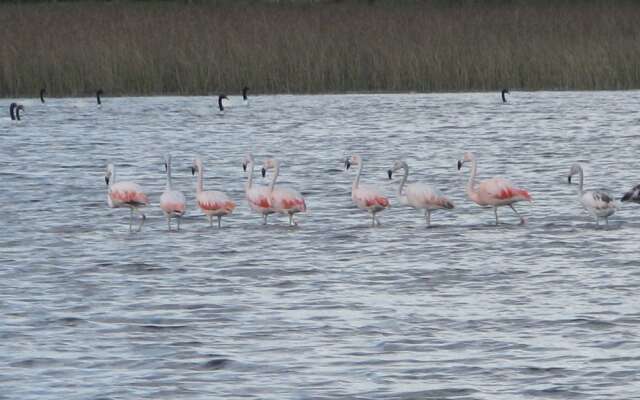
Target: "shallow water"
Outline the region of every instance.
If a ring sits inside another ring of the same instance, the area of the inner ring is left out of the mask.
[[[0,242],[0,302],[3,314],[0,330],[0,398],[42,399],[209,398],[303,399],[330,398],[389,399],[633,398],[640,382],[640,265],[637,239],[640,232],[640,206],[624,204],[605,227],[598,227],[577,202],[576,187],[565,182],[570,165],[578,161],[584,164],[586,187],[608,187],[617,197],[639,182],[640,92],[514,92],[505,105],[495,93],[413,95],[255,96],[247,108],[237,98],[223,116],[214,109],[215,99],[204,97],[105,98],[101,109],[91,99],[25,100],[24,120],[17,124],[0,117],[0,197],[4,226]],[[285,217],[271,216],[267,227],[247,206],[243,196],[242,157],[251,150],[259,161],[270,155],[282,160],[280,181],[302,191],[310,211],[298,218],[299,227],[288,228]],[[456,171],[456,161],[466,149],[477,153],[479,177],[503,176],[531,192],[535,203],[516,206],[529,221],[523,227],[509,208],[500,211],[502,225],[495,227],[493,213],[468,201],[463,190],[470,170]],[[430,183],[445,192],[458,208],[433,214],[433,228],[426,230],[421,213],[398,205],[394,193],[398,180],[389,181],[385,174],[395,159],[405,159],[411,167],[410,180]],[[107,208],[103,174],[107,162],[115,163],[119,180],[134,180],[144,187],[152,201],[142,233],[128,233],[128,210]],[[355,173],[343,171],[344,158],[354,152],[364,156],[363,182],[378,185],[391,197],[392,208],[382,214],[380,228],[369,228],[367,215],[351,205],[350,186]],[[205,189],[224,190],[239,204],[234,215],[223,220],[223,230],[211,229],[194,204],[195,180],[188,171],[195,154],[205,162]],[[169,233],[157,203],[164,186],[162,153],[173,153],[174,185],[185,192],[190,210],[180,233]],[[11,100],[3,99],[0,108],[6,111]]]

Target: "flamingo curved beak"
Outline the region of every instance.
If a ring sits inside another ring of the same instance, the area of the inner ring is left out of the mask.
[[[462,168],[463,162],[462,160],[458,160],[457,167],[458,171],[459,170]]]
[[[351,164],[349,160],[347,159],[345,162],[345,166],[346,170],[350,170],[349,169],[351,166]]]
[[[191,168],[192,176],[195,176],[195,173],[196,169],[192,166]]]
[[[571,184],[571,176],[572,175],[568,176],[568,183]]]
[[[246,172],[247,168],[247,164],[246,163],[242,163],[243,172]]]
[[[107,176],[105,176],[105,182],[108,187],[109,184],[109,177]]]
[[[261,172],[263,179],[266,175],[266,169],[263,167],[261,171]]]
[[[388,175],[389,179],[392,179],[393,172],[390,168],[388,171]]]

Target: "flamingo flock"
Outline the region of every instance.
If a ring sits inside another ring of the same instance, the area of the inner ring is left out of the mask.
[[[244,187],[247,204],[252,211],[262,217],[262,223],[266,225],[268,216],[276,213],[288,216],[288,226],[298,225],[293,216],[307,211],[306,199],[298,190],[277,184],[280,171],[280,161],[271,157],[262,162],[261,173],[263,178],[271,173],[271,179],[268,185],[254,183],[255,161],[253,155],[248,152],[241,163],[246,176]],[[465,164],[470,164],[470,175],[465,189],[467,197],[479,206],[494,208],[495,224],[499,226],[498,207],[509,206],[520,220],[520,224],[525,224],[526,220],[514,207],[514,203],[534,201],[528,191],[516,186],[507,179],[496,177],[476,182],[477,162],[474,154],[466,151],[456,165],[459,171]],[[438,189],[421,182],[408,183],[409,167],[406,161],[397,160],[387,172],[388,178],[392,179],[397,171],[403,171],[395,194],[399,204],[423,212],[427,228],[431,226],[431,214],[437,210],[454,210],[455,204]],[[345,160],[345,170],[357,167],[357,172],[351,187],[351,199],[354,205],[370,215],[371,226],[381,226],[379,214],[391,206],[391,202],[380,187],[360,183],[364,164],[361,155],[353,154]],[[129,230],[133,231],[134,212],[142,217],[136,231],[140,231],[146,218],[141,209],[149,205],[148,197],[138,184],[128,181],[116,181],[114,164],[109,164],[106,171],[107,199],[110,208],[130,208]],[[204,164],[199,158],[195,158],[191,167],[192,175],[196,175],[195,202],[200,211],[208,218],[209,226],[213,228],[213,217],[217,218],[217,228],[222,228],[222,218],[232,216],[237,204],[223,191],[204,191]],[[584,172],[580,164],[573,164],[570,169],[568,181],[571,185],[573,176],[579,175],[578,201],[595,219],[597,226],[602,218],[608,225],[608,217],[615,213],[619,205],[611,194],[602,190],[583,190]],[[166,186],[160,198],[159,205],[167,220],[168,231],[172,231],[171,220],[177,219],[177,231],[180,231],[180,220],[186,214],[187,204],[184,194],[172,186],[172,158],[168,154],[164,159]],[[640,203],[640,184],[622,196],[621,201]]]

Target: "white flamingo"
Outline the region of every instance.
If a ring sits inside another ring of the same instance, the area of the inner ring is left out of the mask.
[[[182,192],[173,189],[172,186],[171,163],[171,155],[166,155],[164,162],[167,178],[166,187],[160,198],[160,207],[166,216],[168,224],[168,230],[171,231],[171,218],[177,218],[177,230],[180,231],[180,221],[186,210],[186,199]]]
[[[438,190],[426,184],[420,183],[414,183],[407,185],[404,194],[403,189],[408,178],[409,172],[409,168],[407,163],[403,161],[395,161],[393,167],[387,171],[390,180],[394,172],[403,168],[404,174],[397,190],[397,195],[401,204],[410,206],[418,210],[424,209],[427,226],[430,226],[431,218],[431,211],[439,209],[454,209],[454,204]]]
[[[236,207],[235,203],[224,193],[219,191],[203,191],[203,176],[204,174],[202,161],[198,158],[196,158],[193,163],[192,170],[192,175],[198,174],[196,189],[196,202],[198,206],[202,211],[208,217],[210,226],[213,226],[212,218],[216,215],[218,223],[218,228],[221,228],[221,220],[223,216],[230,215]]]
[[[248,169],[248,179],[245,185],[245,193],[247,201],[251,209],[263,216],[263,224],[267,224],[267,216],[276,212],[272,205],[271,198],[268,187],[256,185],[253,182],[253,176],[255,164],[253,156],[249,153],[244,158],[242,166],[246,173]]]
[[[568,182],[571,183],[571,179],[573,175],[579,175],[579,188],[578,192],[579,200],[583,206],[596,220],[596,224],[599,225],[599,219],[604,217],[606,225],[608,225],[608,217],[615,213],[617,206],[613,196],[603,190],[584,190],[583,188],[584,174],[581,165],[576,163],[571,166],[568,178]]]
[[[133,212],[135,211],[139,213],[141,217],[141,221],[138,227],[137,232],[141,230],[146,218],[145,214],[139,209],[150,204],[147,197],[139,185],[135,183],[127,181],[120,182],[116,182],[115,168],[113,164],[109,164],[106,171],[105,180],[107,187],[107,199],[109,207],[114,208],[128,208],[131,210],[130,217],[129,230],[132,231]]]
[[[352,185],[352,201],[355,203],[357,207],[370,213],[372,218],[372,227],[376,224],[380,225],[379,221],[376,217],[377,213],[382,211],[389,207],[390,203],[387,197],[381,194],[379,190],[375,187],[367,185],[361,185],[360,181],[363,165],[362,158],[358,155],[353,155],[345,161],[345,166],[347,170],[353,165],[358,166],[358,170],[357,175]]]
[[[463,159],[458,161],[458,170],[460,170],[465,163],[471,162],[471,172],[466,191],[469,198],[480,206],[493,206],[497,225],[499,224],[498,213],[498,207],[508,205],[516,214],[520,219],[521,225],[527,221],[517,212],[513,205],[515,202],[524,201],[533,201],[530,195],[526,190],[515,187],[510,181],[499,177],[487,179],[482,181],[476,186],[475,181],[477,170],[477,163],[473,154],[465,151]]]
[[[274,171],[273,177],[269,187],[270,201],[274,210],[282,214],[288,214],[290,226],[294,224],[293,218],[294,214],[306,211],[306,204],[303,196],[297,191],[288,187],[276,186],[276,181],[279,174],[279,161],[272,159],[266,159],[263,165],[262,171],[262,176],[265,177],[268,170],[273,169]]]

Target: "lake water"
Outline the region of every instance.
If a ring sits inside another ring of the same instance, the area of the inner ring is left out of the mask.
[[[4,223],[0,243],[0,399],[196,399],[229,398],[282,399],[406,399],[633,398],[640,388],[640,205],[624,204],[605,226],[598,227],[577,201],[577,186],[566,184],[570,164],[583,162],[586,187],[607,187],[617,198],[639,182],[640,92],[514,92],[503,105],[499,93],[288,96],[255,96],[246,108],[237,95],[223,116],[216,111],[214,97],[104,98],[100,109],[93,98],[24,100],[23,122],[10,122],[6,111],[0,119],[0,203]],[[298,217],[299,227],[287,227],[287,217],[271,216],[266,227],[244,201],[242,158],[249,151],[260,161],[270,155],[281,160],[280,181],[303,192],[309,212]],[[502,224],[496,228],[492,209],[483,209],[467,199],[464,190],[470,169],[456,170],[456,162],[467,149],[477,154],[479,178],[502,176],[531,192],[535,202],[516,206],[528,221],[523,227],[509,208],[499,210]],[[421,213],[399,205],[394,194],[398,180],[389,181],[385,173],[397,158],[409,162],[412,180],[438,186],[457,205],[455,210],[435,212],[428,230]],[[115,163],[119,180],[134,180],[145,189],[152,203],[146,210],[148,219],[141,233],[128,233],[128,210],[107,208],[104,173],[107,162]],[[344,158],[354,152],[364,157],[363,183],[376,184],[389,196],[393,207],[381,214],[382,227],[370,228],[368,216],[351,204],[350,191],[355,171],[344,172]],[[223,230],[212,229],[194,204],[195,179],[189,169],[196,154],[205,162],[205,189],[224,190],[239,204],[234,214],[223,220]],[[162,153],[173,154],[174,185],[187,195],[188,213],[181,232],[168,233],[158,203],[165,181]],[[7,111],[10,99],[3,99],[0,108]]]

